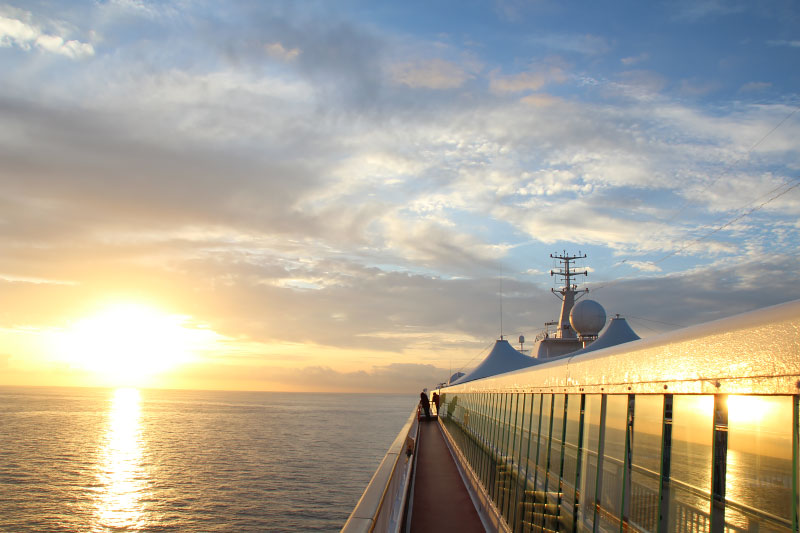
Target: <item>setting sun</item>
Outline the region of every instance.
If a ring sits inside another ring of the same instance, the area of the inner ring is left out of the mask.
[[[170,315],[142,304],[120,303],[107,308],[97,314],[79,320],[58,336],[55,350],[65,362],[97,374],[110,385],[130,384],[143,386],[148,378],[192,360],[197,352],[210,347],[217,336],[213,331],[189,326],[187,317],[179,315]]]

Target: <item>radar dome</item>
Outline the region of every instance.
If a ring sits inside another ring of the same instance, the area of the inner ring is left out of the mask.
[[[593,300],[581,300],[574,305],[570,313],[569,319],[572,326],[581,336],[596,336],[605,325],[606,315],[604,308],[597,302]]]

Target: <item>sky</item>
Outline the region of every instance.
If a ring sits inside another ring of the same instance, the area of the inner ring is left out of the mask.
[[[533,338],[559,311],[551,253],[586,254],[587,277],[578,281],[610,316],[619,312],[642,337],[800,298],[800,111],[800,8],[794,0],[625,2],[497,1],[474,2],[298,1],[158,2],[130,0],[57,2],[31,0],[0,5],[0,385],[134,385],[179,388],[302,391],[412,392],[446,379],[451,372],[476,366],[499,336]]]

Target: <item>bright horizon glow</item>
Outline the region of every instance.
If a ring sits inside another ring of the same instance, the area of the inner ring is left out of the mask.
[[[69,364],[94,373],[107,385],[146,385],[151,377],[193,360],[200,350],[211,348],[217,335],[209,330],[188,327],[188,318],[180,315],[170,315],[144,304],[123,302],[110,306],[96,314],[80,319],[64,332],[57,336],[55,350],[60,358]]]

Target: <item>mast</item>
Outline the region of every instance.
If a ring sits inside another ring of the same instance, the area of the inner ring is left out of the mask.
[[[550,254],[550,258],[557,259],[561,262],[561,266],[560,270],[550,270],[550,276],[559,276],[564,284],[560,289],[550,289],[562,302],[561,314],[558,323],[558,330],[555,338],[573,339],[577,338],[576,333],[572,328],[570,324],[569,317],[570,312],[576,300],[590,291],[587,289],[577,290],[577,284],[572,283],[573,278],[580,275],[588,276],[588,271],[585,270],[580,272],[571,270],[571,263],[577,259],[585,259],[587,254],[571,256],[564,251],[562,255]]]

